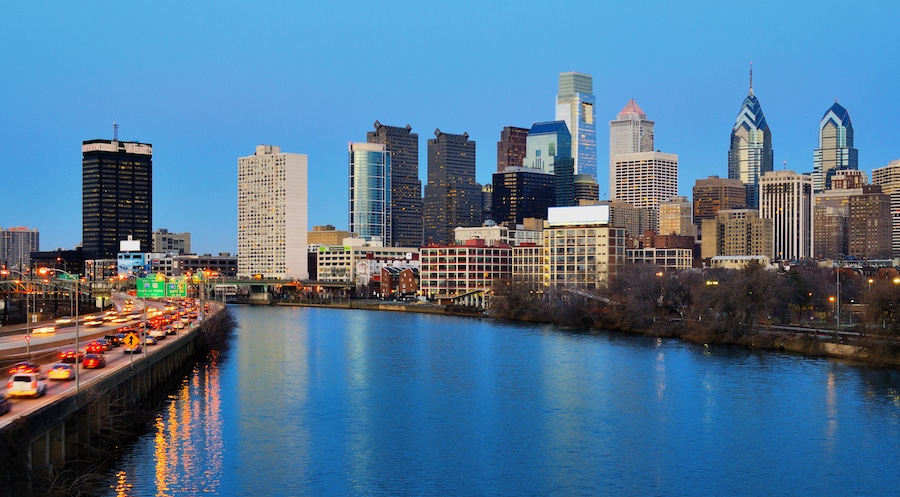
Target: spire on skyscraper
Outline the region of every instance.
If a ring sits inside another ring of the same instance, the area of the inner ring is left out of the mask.
[[[749,95],[753,96],[753,86],[752,65],[752,61],[750,61],[749,82]]]

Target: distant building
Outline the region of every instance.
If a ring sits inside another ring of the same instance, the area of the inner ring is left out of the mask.
[[[656,228],[652,226],[649,209],[636,207],[628,203],[620,201],[600,201],[599,205],[609,205],[610,226],[620,227],[625,229],[626,236],[631,237],[641,237],[646,230],[651,230],[656,231]]]
[[[626,260],[625,229],[610,226],[609,205],[591,205],[593,206],[557,207],[549,209],[548,218],[543,231],[544,263],[547,268],[545,279],[545,285],[553,289],[575,288],[582,290],[592,290],[607,284],[616,275]]]
[[[610,130],[610,147],[609,163],[610,181],[610,199],[618,199],[620,190],[628,187],[618,182],[619,178],[617,171],[616,157],[620,155],[654,151],[654,122],[648,120],[646,114],[632,98],[619,113],[616,119],[609,122]]]
[[[698,230],[698,235],[702,239],[702,221],[707,220],[715,220],[717,213],[721,210],[737,209],[746,207],[746,188],[741,180],[729,178],[720,178],[716,176],[710,176],[705,179],[697,179],[692,189],[693,209],[693,221]]]
[[[599,186],[595,178],[586,174],[579,174],[574,176],[573,183],[574,197],[575,205],[580,205],[584,202],[595,203],[599,201]]]
[[[493,192],[492,196],[493,210],[491,218],[496,222],[514,226],[522,223],[525,218],[546,218],[548,207],[556,206],[556,181],[557,177],[553,174],[537,169],[518,167],[508,167],[502,172],[493,173]]]
[[[115,258],[119,250],[119,243],[129,237],[140,242],[142,250],[148,251],[151,247],[153,193],[152,184],[152,144],[96,139],[82,142],[82,240],[83,252],[86,259]]]
[[[211,278],[237,278],[237,270],[238,258],[230,253],[220,253],[216,255],[206,254],[199,255],[195,254],[180,254],[176,255],[156,254],[147,254],[149,273],[158,274],[163,274],[168,277],[176,277],[190,274],[195,275],[202,271],[209,273]]]
[[[885,166],[878,168],[874,168],[872,172],[872,184],[881,186],[883,193],[889,195],[891,206],[891,219],[892,233],[891,238],[892,242],[892,257],[900,257],[900,160],[892,160]]]
[[[854,141],[852,122],[848,111],[836,102],[825,113],[819,124],[818,139],[818,147],[814,152],[813,186],[815,192],[825,191],[831,187],[831,178],[838,170],[858,170],[858,151],[853,147]]]
[[[308,182],[307,178],[308,160],[306,154],[282,153],[279,146],[258,145],[254,155],[238,158],[238,276],[244,278],[259,276],[266,278],[295,279],[308,279],[307,237],[308,229]]]
[[[0,228],[0,267],[3,267],[21,272],[31,268],[31,260],[30,253],[40,251],[40,236],[37,228],[32,229],[25,227],[11,227],[6,229]]]
[[[343,283],[349,288],[363,288],[376,283],[380,286],[381,269],[386,266],[409,267],[419,267],[419,247],[395,247],[373,246],[367,245],[364,240],[357,238],[343,240],[342,244],[335,246],[322,246],[318,248],[317,267],[317,280],[322,282],[337,283]]]
[[[774,243],[773,239],[774,223],[773,219],[761,218],[758,210],[750,209],[723,209],[718,212],[715,219],[703,219],[703,228],[705,235],[702,240],[700,258],[709,259],[719,256],[764,256],[768,259],[772,258],[774,251]]]
[[[340,245],[344,239],[352,237],[351,232],[343,230],[336,230],[333,225],[326,225],[322,226],[313,226],[313,230],[308,233],[308,245],[312,247],[328,245]]]
[[[411,132],[411,126],[400,127],[383,125],[376,120],[375,131],[367,133],[367,142],[384,144],[390,155],[390,191],[391,197],[390,208],[391,244],[399,246],[421,246],[423,242],[423,217],[422,183],[419,177],[419,134]]]
[[[482,186],[475,180],[476,157],[475,152],[475,142],[470,140],[468,134],[457,135],[444,133],[436,129],[434,139],[428,140],[428,182],[425,187],[424,208],[424,244],[446,244],[451,242],[453,228],[460,226],[481,226],[483,218]]]
[[[890,196],[881,192],[881,186],[863,186],[863,192],[858,195],[851,196],[849,204],[849,222],[848,255],[854,256],[859,259],[883,259],[891,257],[891,219]]]
[[[773,242],[774,248],[773,252],[775,260],[784,261],[799,260],[811,258],[813,254],[812,239],[813,223],[812,219],[813,203],[812,177],[808,175],[798,174],[793,171],[782,170],[765,173],[760,180],[760,218],[772,219],[774,231]]]
[[[161,228],[152,233],[152,240],[151,251],[157,253],[168,253],[173,252],[181,254],[186,254],[191,253],[191,234],[187,232],[181,233],[170,233],[167,229]]]
[[[619,185],[610,189],[615,192],[610,200],[623,202],[648,212],[650,219],[650,227],[655,231],[659,231],[659,207],[660,203],[677,196],[678,172],[678,155],[653,151],[618,155],[614,158],[615,166],[615,178],[611,178],[611,184]]]
[[[382,298],[399,298],[417,295],[419,288],[419,267],[384,266],[381,270],[380,292]]]
[[[392,244],[391,181],[391,156],[385,145],[376,143],[352,143],[348,145],[349,151],[349,191],[348,224],[350,231],[358,237],[368,241],[377,240],[388,247]]]
[[[501,132],[501,137],[497,144],[497,172],[502,172],[509,167],[522,167],[526,152],[526,138],[530,129],[510,126],[505,126]]]
[[[596,127],[594,111],[595,101],[592,84],[592,75],[575,72],[560,73],[555,117],[557,121],[565,121],[567,128],[571,135],[571,151],[569,157],[573,158],[574,165],[572,174],[588,174],[597,179]]]
[[[745,201],[742,206],[753,209],[759,208],[759,189],[760,179],[765,173],[773,171],[773,153],[771,132],[765,118],[759,101],[753,92],[752,69],[751,64],[749,94],[744,100],[732,130],[728,155],[728,178],[740,180],[745,185]]]
[[[849,254],[850,220],[850,198],[856,195],[861,195],[866,184],[865,172],[857,170],[836,170],[830,178],[828,190],[814,193],[813,220],[813,237],[814,257],[819,260],[831,259],[838,260]]]
[[[471,239],[459,245],[447,245],[423,247],[421,253],[420,285],[422,293],[433,299],[439,296],[454,296],[477,290],[490,291],[496,282],[508,282],[511,278],[511,248],[508,244],[498,243],[489,246],[485,240]]]
[[[660,202],[659,211],[659,234],[664,235],[672,234],[689,236],[695,239],[697,231],[692,219],[692,204],[685,196],[678,196],[667,200]]]

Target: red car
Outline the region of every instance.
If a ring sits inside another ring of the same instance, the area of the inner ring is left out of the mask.
[[[102,354],[106,349],[105,345],[95,341],[91,341],[86,347],[86,352],[89,354]]]
[[[104,355],[98,354],[89,354],[85,355],[82,363],[82,367],[88,369],[95,369],[104,367],[106,364],[106,359]]]
[[[25,361],[14,364],[7,372],[11,375],[19,373],[40,373],[41,371],[39,365],[33,362],[28,361]]]
[[[69,363],[76,363],[81,362],[84,356],[84,352],[76,352],[73,348],[68,350],[59,352],[59,358],[60,362]]]

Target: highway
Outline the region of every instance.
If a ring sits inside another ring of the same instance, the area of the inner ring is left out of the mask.
[[[107,362],[105,367],[100,369],[85,369],[78,365],[78,380],[45,380],[48,386],[46,395],[39,398],[27,398],[21,397],[9,398],[12,408],[10,412],[0,416],[0,428],[4,427],[20,416],[24,416],[56,401],[61,397],[75,393],[77,387],[83,389],[104,376],[143,360],[148,356],[178,341],[187,331],[198,325],[199,318],[187,322],[183,330],[176,330],[178,334],[168,336],[154,345],[144,345],[140,354],[128,354],[123,352],[124,346],[115,347],[105,352]],[[0,362],[4,365],[3,378],[8,379],[7,368],[13,363],[24,360],[30,360],[40,365],[42,374],[46,376],[53,364],[59,362],[56,355],[59,351],[73,349],[76,337],[75,326],[69,325],[53,333],[42,335],[32,335],[31,344],[31,360],[23,353],[24,333],[0,337]],[[79,328],[79,350],[83,352],[86,345],[93,339],[114,333],[123,326],[135,326],[143,320],[142,316],[120,322],[87,327],[82,322]],[[165,304],[153,302],[151,306],[164,309]],[[210,306],[211,313],[217,311],[221,306]],[[6,383],[0,386],[6,397]]]

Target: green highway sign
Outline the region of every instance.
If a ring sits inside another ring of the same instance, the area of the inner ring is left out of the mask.
[[[166,292],[165,290],[166,297],[187,297],[187,286],[183,280],[174,279],[166,284]]]
[[[166,298],[166,284],[164,279],[160,280],[156,278],[137,278],[136,283],[136,298]]]

